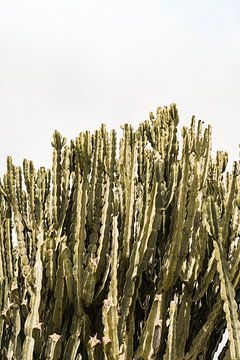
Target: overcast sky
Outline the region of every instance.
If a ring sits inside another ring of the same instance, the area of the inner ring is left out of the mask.
[[[81,130],[94,130],[104,121],[110,128],[119,128],[120,124],[129,122],[135,125],[147,118],[150,111],[155,112],[157,107],[175,102],[178,107],[182,124],[189,125],[192,114],[213,126],[213,148],[228,150],[232,159],[238,159],[239,153],[238,149],[240,129],[240,0],[226,0],[197,1],[179,0],[123,0],[119,1],[109,0],[74,0],[22,1],[0,0],[0,173],[5,172],[6,156],[12,155],[15,163],[21,165],[23,158],[33,159],[37,167],[51,164],[51,147],[50,143],[54,129],[60,130],[69,140],[76,137]]]

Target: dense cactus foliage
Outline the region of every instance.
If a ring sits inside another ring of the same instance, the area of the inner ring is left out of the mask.
[[[239,163],[234,163],[232,173],[226,172],[227,154],[219,151],[215,160],[211,156],[211,128],[202,129],[201,120],[196,125],[193,117],[191,127],[182,129],[182,149],[180,154],[177,136],[178,116],[176,106],[172,105],[168,108],[159,108],[155,116],[151,113],[148,120],[140,124],[136,131],[129,125],[123,126],[123,135],[118,145],[115,130],[108,133],[104,125],[93,134],[83,132],[68,146],[58,131],[53,134],[53,162],[51,171],[43,168],[36,170],[32,162],[24,159],[23,167],[14,166],[11,158],[7,158],[7,170],[0,183],[0,325],[1,359],[29,360],[34,359],[146,360],[151,359],[177,360],[212,359],[227,327],[229,339],[218,359],[240,359],[240,325],[238,312],[240,284],[240,196]]]

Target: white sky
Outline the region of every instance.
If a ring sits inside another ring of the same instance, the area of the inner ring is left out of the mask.
[[[134,126],[148,117],[149,110],[155,112],[157,107],[175,102],[178,107],[182,124],[189,125],[192,114],[213,125],[213,148],[228,150],[231,156],[231,161],[239,156],[240,115],[239,111],[240,93],[240,1],[228,0],[195,1],[181,0],[123,0],[119,1],[109,0],[74,0],[22,1],[0,0],[0,175],[5,171],[6,155],[12,155],[15,163],[19,165],[25,157],[33,160],[37,167],[51,164],[51,147],[50,143],[54,129],[60,130],[69,140],[76,137],[81,130],[94,130],[103,122],[107,123],[108,128],[119,128],[120,123],[131,122]]]

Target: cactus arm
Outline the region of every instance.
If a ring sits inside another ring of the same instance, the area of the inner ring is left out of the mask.
[[[61,191],[61,203],[60,207],[59,216],[57,227],[57,239],[59,239],[62,233],[62,230],[66,214],[69,198],[69,192],[70,172],[70,160],[69,147],[65,146],[63,153],[63,159],[61,167],[62,178]]]
[[[208,266],[198,287],[194,294],[193,299],[194,302],[199,301],[204,295],[207,291],[209,285],[214,277],[214,276],[216,272],[216,262],[214,254],[212,253],[208,260]],[[199,241],[197,245],[197,249],[195,250],[199,249],[199,250],[194,252],[193,255],[196,254],[200,261],[200,256],[202,259],[200,262],[196,261],[195,264],[198,274],[201,269],[204,254],[208,237],[211,233],[207,217],[206,215],[207,211],[206,207],[207,203],[204,203],[202,211],[203,213],[203,217],[202,215],[203,220],[203,224],[200,228],[201,238],[205,241]],[[195,280],[197,280],[197,273],[195,276]],[[199,248],[201,247],[201,251]]]
[[[97,193],[96,190],[97,182],[99,178],[97,175],[98,175],[99,162],[102,151],[102,140],[100,136],[100,132],[96,131],[93,138],[94,139],[93,146],[93,150],[94,150],[92,167],[91,178],[89,193],[88,208],[88,222],[91,228],[93,226],[94,212],[94,206]]]
[[[165,315],[164,314],[164,304],[166,297],[166,293],[160,295],[156,294],[153,302],[151,308],[149,315],[139,340],[139,345],[134,355],[134,359],[139,359],[143,358],[145,360],[151,359],[151,358],[155,353],[158,349],[158,346],[155,350],[153,342],[154,337],[154,333],[158,330],[159,334],[158,335],[158,339],[161,347],[161,342],[162,326],[164,319]]]
[[[87,351],[88,355],[88,359],[91,360],[98,360],[98,358],[96,352],[96,346],[102,342],[98,339],[97,338],[97,334],[93,337],[90,336],[90,340],[88,342]]]
[[[231,215],[233,206],[234,195],[236,190],[236,179],[237,177],[236,166],[235,164],[234,172],[229,193],[227,196],[226,205],[226,209],[224,213],[224,216],[222,220],[222,224],[223,234],[222,233],[224,244],[225,242],[226,244],[228,235],[229,223],[231,219]],[[216,272],[216,262],[213,252],[208,262],[208,266],[200,285],[197,291],[194,296],[194,301],[196,301],[200,299],[206,292],[210,283],[211,283]]]
[[[206,229],[204,224],[205,218],[203,215],[201,218],[201,210],[197,210],[194,221],[192,237],[192,241],[189,259],[186,264],[186,268],[183,266],[181,278],[187,282],[197,281],[200,271],[202,271],[202,268],[205,255],[208,237],[208,233]],[[205,205],[202,205],[203,213],[205,210]],[[197,299],[197,294],[198,290],[195,293]],[[200,224],[200,219],[202,220]],[[194,296],[193,299],[195,302]]]
[[[196,301],[200,300],[206,292],[210,283],[211,283],[215,275],[216,271],[216,262],[215,255],[213,252],[209,260],[207,269],[204,275],[199,287],[196,292],[193,300]]]
[[[10,307],[12,327],[12,332],[8,350],[9,355],[8,356],[10,359],[12,355],[15,360],[21,360],[22,341],[21,340],[20,334],[22,323],[20,312],[20,294],[18,282],[19,269],[18,266],[18,254],[15,247],[13,253],[13,278],[11,282],[9,297],[11,302]]]
[[[130,172],[126,178],[125,182],[126,200],[126,208],[124,224],[123,243],[122,257],[123,265],[123,269],[124,269],[126,265],[129,258],[130,252],[130,246],[132,230],[133,218],[134,196],[134,183],[135,177],[136,155],[136,143],[133,139],[133,144],[131,150],[131,154],[129,154],[131,160],[130,161]],[[130,159],[126,159],[127,162]],[[131,135],[134,136],[134,134]]]
[[[9,206],[7,211],[5,220],[3,224],[4,231],[5,247],[5,255],[6,267],[9,285],[11,284],[13,276],[13,267],[12,248],[12,231],[11,229],[12,225],[11,214],[11,210],[10,206]]]
[[[195,359],[202,350],[203,347],[210,335],[218,318],[221,313],[222,307],[222,301],[219,295],[218,296],[217,301],[214,305],[212,310],[207,319],[207,320],[194,339],[193,339],[191,347],[189,351],[185,357],[185,360],[191,360]],[[219,240],[218,241],[214,240],[214,255],[216,260],[221,261],[225,264],[224,254],[222,259],[220,250],[221,244],[222,234],[219,228],[217,219],[216,209],[212,200],[209,200],[208,205],[208,210],[211,233],[214,234],[214,238]],[[222,272],[225,271],[224,277],[220,284],[222,286],[228,286],[224,296],[224,289],[221,290],[223,298],[225,302],[229,301],[235,301],[233,296],[234,288],[238,285],[238,280],[235,282],[236,267],[232,265],[229,276],[225,270],[225,266],[224,264],[224,270],[222,265],[218,265],[218,272]],[[234,317],[229,322],[228,327],[233,323],[231,331],[235,333],[235,332],[239,333],[239,322],[238,318]],[[238,351],[238,346],[237,341],[239,341],[239,334],[238,337],[233,340],[237,340],[235,345],[233,341],[231,352]],[[235,258],[235,264],[239,263],[239,259]],[[225,305],[224,311],[227,312],[228,310],[227,306]],[[227,281],[228,285],[224,285]],[[237,349],[235,351],[234,345]],[[230,309],[234,309],[234,306]],[[216,251],[218,252],[216,255]]]
[[[101,215],[104,204],[103,192],[104,188],[104,181],[103,148],[103,139],[100,135],[100,131],[97,131],[95,135],[95,147],[93,161],[93,167],[91,175],[91,183],[89,191],[88,210],[88,224],[91,230],[91,233],[89,237],[88,255],[87,260],[87,265],[85,271],[83,295],[85,303],[88,306],[93,301],[97,276],[97,264],[98,262],[97,251],[99,240],[99,233],[101,226]]]
[[[238,241],[237,247],[235,251],[234,252],[232,260],[230,261],[231,277],[231,281],[233,284],[235,289],[238,285],[240,280],[240,274],[239,270],[240,264],[240,241]]]
[[[65,276],[65,280],[67,291],[68,297],[70,302],[72,303],[73,301],[73,281],[72,268],[71,253],[69,248],[66,244],[66,242],[65,241],[62,245],[62,250],[61,254],[63,261],[64,270]]]
[[[183,232],[183,239],[181,248],[179,256],[179,261],[178,268],[183,267],[188,261],[185,260],[189,251],[191,253],[191,249],[193,240],[192,240],[194,228],[194,222],[197,211],[201,206],[202,194],[200,188],[200,163],[197,155],[194,160],[192,165],[193,169],[193,176],[191,184],[189,186],[188,195],[188,199],[186,207],[186,213],[187,215],[184,223]],[[182,273],[187,273],[185,270],[179,275],[182,276]]]
[[[214,241],[214,245],[217,264],[217,269],[219,274],[220,280],[220,291],[221,297],[224,303],[223,308],[226,315],[228,333],[230,344],[230,351],[232,359],[236,359],[240,358],[240,322],[238,318],[238,307],[235,298],[235,292],[229,277],[226,264],[226,260],[224,259],[224,255],[223,250],[217,241]]]
[[[128,271],[127,269],[126,279],[123,291],[123,296],[121,304],[121,315],[119,325],[119,332],[121,335],[122,339],[124,338],[126,329],[126,322],[132,302],[132,298],[135,290],[135,283],[137,276],[138,271],[138,267],[142,260],[147,246],[148,239],[150,235],[152,230],[152,226],[155,218],[155,210],[156,212],[155,203],[158,186],[156,181],[156,177],[154,176],[153,184],[151,192],[151,197],[150,203],[147,210],[147,220],[142,233],[142,236],[134,242],[133,249],[130,257],[129,266]]]
[[[211,146],[211,126],[208,126],[208,130],[207,128],[205,137],[207,144],[206,157],[204,165],[203,175],[202,177],[201,184],[200,188],[203,189],[206,182],[207,177],[208,175],[208,171],[210,162]]]
[[[170,205],[174,195],[176,189],[177,179],[177,169],[176,164],[173,164],[172,169],[171,176],[171,180],[167,190],[162,192],[161,188],[161,184],[158,184],[158,187],[155,202],[155,216],[154,220],[152,224],[152,229],[150,234],[148,240],[147,248],[143,255],[141,263],[139,265],[139,269],[138,274],[140,275],[147,265],[151,257],[153,251],[156,246],[156,242],[159,230],[163,221],[164,212],[167,210]],[[162,170],[159,164],[157,166],[158,170],[157,170],[160,174]]]
[[[6,262],[3,255],[4,255],[3,238],[3,227],[0,219],[0,310],[1,314],[3,313],[5,308],[6,308],[8,299],[8,290],[9,284],[8,284],[6,268]],[[5,321],[3,316],[0,316],[0,347],[2,347],[2,341],[4,329],[4,323]]]
[[[160,279],[161,287],[161,291],[166,291],[171,287],[175,277],[177,266],[179,264],[178,257],[180,253],[181,249],[181,245],[183,237],[183,231],[184,223],[186,212],[186,200],[188,184],[189,163],[188,154],[187,138],[185,138],[185,149],[183,149],[183,153],[185,154],[183,164],[183,172],[182,177],[179,188],[178,200],[176,213],[172,230],[172,233],[168,239],[169,245],[168,249],[165,253],[163,261],[162,272]],[[184,261],[181,258],[180,261]]]
[[[170,174],[169,185],[168,185],[166,193],[164,197],[163,207],[164,211],[166,211],[172,202],[177,187],[177,183],[178,167],[177,163],[173,163],[172,168]]]
[[[104,290],[105,287],[107,283],[107,281],[110,271],[111,260],[109,255],[107,255],[106,260],[106,265],[105,270],[102,276],[101,283],[101,284],[98,289],[94,297],[93,303],[97,303],[99,298],[101,294]]]
[[[55,251],[56,241],[54,235],[53,237],[53,232],[50,232],[50,233],[45,242],[46,253],[45,254],[45,269],[46,273],[47,283],[46,285],[49,290],[53,290],[55,281],[56,271],[56,249]]]
[[[220,282],[220,294],[222,299],[224,303],[223,308],[226,316],[227,326],[229,336],[231,357],[234,359],[240,358],[240,322],[238,318],[238,307],[235,298],[235,293],[234,288],[231,282],[229,273],[228,266],[224,252],[223,245],[223,239],[222,235],[221,228],[216,228],[217,231],[216,236],[216,240],[213,240],[215,258],[217,263],[217,270],[219,274]],[[211,221],[217,223],[216,217],[217,211],[216,206],[212,199],[209,205],[211,208],[212,217]],[[210,227],[214,227],[213,222]]]
[[[8,359],[12,359],[21,360],[21,340],[19,335],[21,328],[21,322],[20,311],[19,307],[16,303],[12,308],[11,310],[12,324],[12,331],[9,343],[7,355]]]
[[[191,317],[192,294],[192,292],[193,284],[186,286],[188,285],[183,284],[182,287],[181,302],[179,306],[176,322],[175,324],[176,326],[177,331],[175,335],[175,355],[177,360],[180,360],[184,358],[185,353],[185,349],[186,343],[189,337],[189,333]]]
[[[56,333],[60,333],[61,331],[62,324],[63,310],[63,299],[65,286],[64,282],[65,272],[63,261],[62,252],[62,247],[60,246],[58,258],[58,263],[56,275],[56,281],[54,290],[54,294],[55,302],[53,314],[54,332]]]
[[[56,360],[60,359],[61,353],[61,336],[58,334],[54,333],[50,335],[49,336],[47,342],[45,353],[45,359],[48,360]]]
[[[104,198],[104,204],[102,212],[102,220],[101,218],[102,225],[100,229],[100,234],[97,252],[97,271],[96,269],[97,275],[97,280],[99,280],[104,269],[104,265],[106,264],[106,255],[109,245],[109,230],[111,226],[112,210],[113,195],[114,173],[115,162],[116,150],[116,133],[112,131],[111,136],[111,142],[110,149],[107,153],[110,158],[109,162],[110,162],[107,169],[108,173],[106,181],[106,188]]]
[[[55,131],[53,135],[52,148],[53,146],[53,155],[52,176],[52,183],[53,187],[52,190],[52,202],[53,220],[54,224],[57,224],[60,217],[61,209],[61,189],[62,171],[61,160],[62,152],[62,148],[67,140],[64,137],[63,140],[61,134],[57,131]]]
[[[229,192],[226,197],[226,203],[224,215],[222,221],[222,229],[223,245],[225,245],[229,246],[229,240],[228,242],[229,236],[229,230],[231,226],[232,219],[232,215],[234,208],[234,200],[236,193],[236,189],[238,173],[238,166],[236,161],[234,164],[233,174],[232,175],[230,188]]]
[[[194,240],[197,240],[195,235],[199,228],[200,216],[202,209],[202,204],[204,192],[203,186],[205,173],[201,174],[201,169],[208,170],[208,164],[210,153],[210,145],[211,141],[210,132],[210,127],[206,132],[205,130],[204,139],[201,135],[201,121],[199,121],[196,137],[194,136],[195,130],[195,119],[193,118],[191,127],[191,131],[188,136],[191,140],[190,145],[190,168],[192,168],[192,178],[191,185],[189,185],[188,199],[186,211],[187,215],[183,230],[183,236],[185,240],[182,244],[179,258],[181,263],[182,259],[186,259],[188,251],[189,253],[188,260],[183,261],[182,271],[180,275],[182,280],[184,281],[191,278],[191,269],[190,264],[195,263],[196,249]],[[205,161],[204,160],[202,154],[206,152],[207,153]]]
[[[21,169],[20,167],[16,167],[15,170],[16,188],[16,197],[19,209],[22,214],[23,212],[23,197],[22,180],[22,176]]]
[[[24,159],[23,164],[23,172],[25,185],[26,189],[26,193],[22,191],[22,197],[24,197],[23,201],[24,210],[22,213],[23,218],[28,227],[31,232],[31,237],[29,247],[29,255],[31,256],[32,252],[35,251],[36,245],[36,231],[37,225],[35,214],[35,178],[36,176],[34,166],[32,162]],[[36,206],[36,216],[38,210],[38,206]]]
[[[94,297],[95,291],[96,280],[97,264],[97,258],[90,258],[88,261],[87,267],[86,267],[84,280],[83,291],[83,297],[85,306],[89,306],[92,302]]]
[[[139,288],[142,280],[139,276],[136,281],[135,287],[135,291],[133,295],[132,304],[129,312],[129,316],[127,321],[127,325],[126,327],[127,329],[125,338],[125,342],[121,345],[120,350],[120,355],[119,360],[126,360],[132,358],[133,358],[134,341],[135,327],[134,309],[135,309],[138,293]]]
[[[108,139],[106,129],[103,125],[101,130],[104,147],[103,145],[103,153],[100,155],[106,158],[104,167],[105,171],[105,189],[101,219],[100,234],[98,241],[98,246],[97,251],[96,258],[90,258],[87,266],[85,272],[85,276],[83,292],[83,297],[84,301],[87,306],[93,301],[95,286],[96,282],[100,281],[107,263],[107,257],[109,245],[109,235],[112,219],[112,212],[113,190],[114,178],[116,151],[116,132],[112,131],[110,135],[110,144],[108,144]],[[91,253],[90,256],[94,256],[96,247],[94,243],[92,243]],[[99,220],[96,224],[97,228],[98,226]],[[96,195],[100,197],[100,194]]]
[[[30,160],[29,166],[30,176],[30,187],[28,197],[29,195],[29,205],[30,209],[29,214],[29,222],[31,225],[31,231],[32,229],[31,237],[30,242],[31,240],[30,246],[29,257],[31,257],[33,252],[35,252],[36,246],[36,232],[37,226],[36,222],[35,209],[35,169],[33,164]]]
[[[170,304],[169,317],[170,325],[169,323],[168,336],[167,343],[166,352],[163,358],[163,360],[175,360],[176,358],[176,332],[177,312],[177,305],[176,301],[172,300]]]
[[[111,278],[110,282],[109,289],[108,299],[104,300],[103,311],[102,309],[103,317],[104,333],[104,337],[110,339],[109,349],[109,353],[108,355],[109,359],[115,360],[119,360],[119,350],[118,327],[118,286],[117,279],[118,257],[118,229],[117,227],[118,215],[114,213],[112,227],[113,227],[112,234],[112,241],[111,264]]]
[[[207,291],[209,285],[212,281],[216,273],[216,268],[217,268],[216,264],[215,253],[213,252],[208,262],[208,266],[206,271],[205,272],[202,280],[200,285],[195,294],[193,300],[196,301],[200,300]]]
[[[133,295],[135,286],[134,285],[134,281],[136,281],[137,274],[137,270],[140,259],[139,252],[140,245],[140,241],[136,241],[134,244],[129,263],[130,265],[127,272],[126,277],[125,283],[123,291],[123,296],[121,304],[121,315],[119,323],[119,331],[121,338],[122,342],[123,340],[126,334],[126,317],[127,317],[129,313],[129,309],[131,305]]]
[[[83,179],[80,184],[80,179],[77,174],[76,180],[77,184],[76,183],[75,196],[75,207],[76,211],[74,221],[72,225],[73,228],[71,236],[74,237],[75,245],[74,244],[73,267],[73,276],[75,287],[74,285],[75,304],[76,310],[79,316],[81,313],[81,307],[82,287],[83,265],[83,251],[85,236],[85,227],[84,208],[82,211],[82,206],[85,206],[85,202],[83,198],[84,189],[83,188]]]
[[[221,299],[217,299],[219,300],[214,304],[212,310],[208,316],[207,320],[202,327],[198,333],[192,341],[190,349],[186,355],[185,354],[184,360],[195,360],[202,351],[203,350],[210,335],[218,318],[221,313],[222,308]]]
[[[222,309],[222,300],[218,294],[217,300],[208,316],[207,320],[193,340],[190,349],[183,360],[192,360],[196,359],[201,352],[203,348],[210,336],[211,332],[212,332],[217,320],[221,313]],[[234,263],[231,268],[230,273],[230,280],[234,288],[238,285],[240,277],[236,277],[237,272],[238,273],[240,257],[236,256],[234,259]],[[240,253],[240,245],[238,242],[238,250]]]
[[[63,355],[63,360],[75,360],[81,340],[80,341],[81,329],[81,321],[82,323],[81,317],[77,315],[77,313],[76,312],[73,316],[72,324],[70,330],[70,336],[65,347]]]
[[[142,263],[144,255],[149,244],[148,244],[150,236],[151,236],[152,232],[156,232],[159,228],[161,223],[161,215],[160,217],[156,216],[156,213],[158,209],[156,206],[156,199],[159,188],[156,179],[156,177],[154,176],[151,194],[150,199],[150,203],[147,209],[147,213],[146,222],[142,232],[142,234],[139,241],[140,241],[139,256],[140,260],[139,261],[139,266]]]
[[[11,157],[8,157],[7,162],[7,183],[8,185],[9,197],[13,210],[15,226],[16,226],[17,240],[18,249],[20,257],[21,263],[21,269],[23,276],[27,282],[27,276],[30,274],[29,256],[28,256],[26,240],[24,234],[24,225],[21,214],[20,213],[17,204],[15,196],[15,187],[14,168]]]
[[[36,254],[36,260],[34,270],[35,283],[35,287],[31,295],[30,306],[30,311],[25,322],[24,327],[25,339],[23,344],[22,355],[22,360],[32,360],[33,358],[34,345],[33,330],[34,327],[38,326],[39,322],[39,308],[41,300],[42,278],[43,267],[41,259],[41,248],[43,239],[42,238],[42,234],[38,234],[38,248]]]
[[[45,200],[43,197],[43,191],[42,187],[44,187],[44,175],[40,168],[40,170],[37,173],[37,177],[36,181],[37,183],[35,201],[35,206],[36,224],[38,229],[43,229],[43,205]]]

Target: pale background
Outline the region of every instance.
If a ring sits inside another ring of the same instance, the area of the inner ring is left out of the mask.
[[[213,126],[213,150],[222,149],[229,152],[231,162],[239,159],[240,101],[240,0],[226,0],[164,0],[117,0],[74,0],[22,1],[0,0],[0,175],[5,171],[6,155],[12,155],[15,164],[21,165],[23,158],[32,159],[37,167],[43,165],[49,167],[51,163],[51,140],[53,131],[58,128],[69,140],[77,136],[81,130],[93,130],[99,127],[100,123],[105,122],[109,128],[119,128],[120,124],[130,122],[135,126],[148,117],[150,111],[155,112],[158,106],[169,105],[172,101],[177,104],[182,125],[189,125],[192,114]]]

